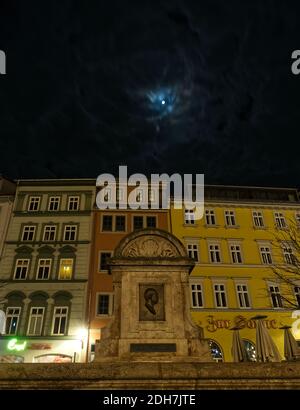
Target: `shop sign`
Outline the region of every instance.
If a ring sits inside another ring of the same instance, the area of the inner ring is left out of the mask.
[[[214,332],[220,329],[228,329],[235,326],[241,329],[245,328],[252,329],[256,329],[256,321],[252,319],[248,319],[242,315],[236,316],[233,320],[223,319],[215,319],[213,315],[208,316],[206,328],[209,332]],[[276,319],[267,319],[263,320],[265,327],[269,329],[276,329],[278,328]]]
[[[26,347],[27,343],[25,340],[23,343],[18,343],[18,342],[16,338],[14,338],[10,340],[7,345],[7,349],[11,351],[24,351]]]

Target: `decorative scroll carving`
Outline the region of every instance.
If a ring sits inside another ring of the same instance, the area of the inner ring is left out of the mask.
[[[146,236],[139,237],[129,243],[127,247],[123,251],[123,256],[128,257],[162,257],[160,258],[176,257],[180,256],[179,252],[173,244],[165,239],[149,235],[150,236],[144,237]]]

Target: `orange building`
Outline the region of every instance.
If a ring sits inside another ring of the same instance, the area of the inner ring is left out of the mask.
[[[93,212],[93,226],[94,226],[89,285],[88,324],[89,361],[93,359],[93,353],[95,340],[101,338],[101,328],[105,327],[111,318],[113,313],[113,290],[112,277],[109,273],[107,265],[107,261],[113,254],[114,250],[122,238],[134,230],[154,227],[164,230],[169,230],[169,210],[143,209],[134,210],[130,209],[100,210],[96,207]]]

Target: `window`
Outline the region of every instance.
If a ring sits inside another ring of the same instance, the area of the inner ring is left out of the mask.
[[[37,211],[39,210],[40,200],[41,198],[37,196],[32,196],[29,198],[28,211]]]
[[[209,251],[210,261],[213,263],[220,263],[221,261],[220,250],[220,246],[216,244],[217,245],[209,245]]]
[[[195,223],[195,217],[194,210],[192,209],[185,209],[185,224],[194,225]]]
[[[70,196],[68,199],[68,210],[71,211],[75,211],[79,210],[79,203],[80,197],[78,196]]]
[[[19,320],[20,319],[21,309],[20,307],[8,307],[6,311],[6,334],[13,335],[15,335],[17,332]]]
[[[209,344],[211,351],[211,355],[214,361],[217,362],[223,362],[223,355],[221,347],[214,341],[213,340],[209,340]]]
[[[206,224],[209,225],[216,225],[216,221],[215,212],[214,210],[205,210],[205,214]]]
[[[270,247],[266,246],[262,246],[261,245],[260,250],[261,257],[263,264],[272,264],[272,257]]]
[[[215,284],[214,286],[214,290],[216,306],[219,307],[227,307],[227,302],[226,298],[225,285],[223,284]]]
[[[200,284],[192,284],[190,285],[191,289],[191,293],[192,307],[195,308],[203,307],[203,300],[202,285]]]
[[[156,216],[144,216],[138,215],[140,216],[134,216],[133,219],[133,229],[136,230],[146,228],[156,228],[157,224]]]
[[[143,229],[143,216],[134,216],[133,219],[133,228],[134,230]]]
[[[60,261],[59,271],[59,275],[58,279],[63,280],[69,280],[72,278],[73,268],[73,264],[74,260],[72,259],[66,258],[62,258]]]
[[[198,246],[197,244],[188,244],[187,247],[188,256],[196,261],[199,261],[199,257]]]
[[[23,229],[22,236],[21,240],[24,241],[33,241],[34,239],[36,227],[34,226],[24,226]]]
[[[52,225],[46,225],[44,228],[43,241],[55,241],[56,235],[56,231],[57,227]]]
[[[60,202],[60,197],[58,196],[53,196],[49,198],[48,210],[51,211],[57,211],[59,210]]]
[[[275,212],[274,214],[275,220],[275,224],[277,228],[285,228],[286,226],[286,224],[284,216],[281,212]]]
[[[293,251],[291,247],[285,246],[283,248],[283,253],[285,261],[287,264],[294,265],[296,264],[296,259],[293,253]]]
[[[248,361],[253,362],[257,361],[256,360],[256,352],[255,345],[251,342],[245,339],[242,339],[243,342],[246,350]]]
[[[113,228],[112,224],[113,220],[111,215],[103,215],[102,218],[102,231],[112,231],[113,229]]]
[[[97,307],[97,315],[112,315],[113,307],[113,295],[111,294],[98,294]]]
[[[27,333],[27,335],[32,336],[40,336],[42,332],[42,328],[44,315],[44,307],[31,307],[29,321]]]
[[[147,216],[146,219],[146,224],[147,228],[156,228],[156,217],[154,216]]]
[[[112,253],[110,252],[100,252],[100,268],[99,266],[100,271],[107,271],[108,269],[108,260],[112,255]]]
[[[300,286],[295,286],[294,289],[295,297],[298,304],[298,307],[300,307]]]
[[[236,263],[237,264],[242,263],[241,246],[239,245],[230,245],[230,251],[232,263]]]
[[[30,259],[17,259],[16,262],[14,275],[14,279],[18,280],[22,280],[26,279],[27,274],[29,267]]]
[[[252,215],[253,217],[253,222],[254,226],[259,228],[260,227],[264,227],[264,224],[263,215],[261,211],[253,211]]]
[[[125,216],[119,215],[117,215],[115,221],[115,231],[120,231],[124,232],[126,230],[125,225],[125,220],[126,222]]]
[[[275,285],[269,285],[269,290],[272,303],[272,306],[275,308],[281,308],[283,307],[282,298],[280,292],[279,287]]]
[[[51,267],[51,259],[44,259],[40,258],[38,262],[37,275],[37,279],[40,280],[45,280],[49,279],[50,275]]]
[[[52,334],[55,335],[65,335],[66,333],[67,327],[68,307],[55,307],[54,310],[53,320],[52,329]]]
[[[235,217],[235,213],[236,212],[232,211],[227,210],[226,212],[225,210],[225,222],[227,226],[235,226],[236,224]]]
[[[240,309],[241,308],[249,308],[250,306],[250,302],[248,290],[247,285],[243,284],[237,284],[236,287],[237,295]]]
[[[75,225],[66,225],[64,229],[64,241],[75,241],[76,239],[77,230],[77,226]]]

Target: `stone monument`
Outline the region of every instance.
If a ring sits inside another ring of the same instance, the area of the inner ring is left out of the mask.
[[[96,342],[95,355],[95,361],[101,362],[114,361],[153,361],[178,362],[182,361],[195,362],[212,361],[208,340],[203,339],[203,329],[194,324],[190,316],[190,303],[188,279],[194,263],[187,255],[185,248],[179,240],[169,233],[156,229],[141,229],[130,234],[120,241],[109,264],[114,286],[114,313],[111,323],[101,331],[101,339]]]

